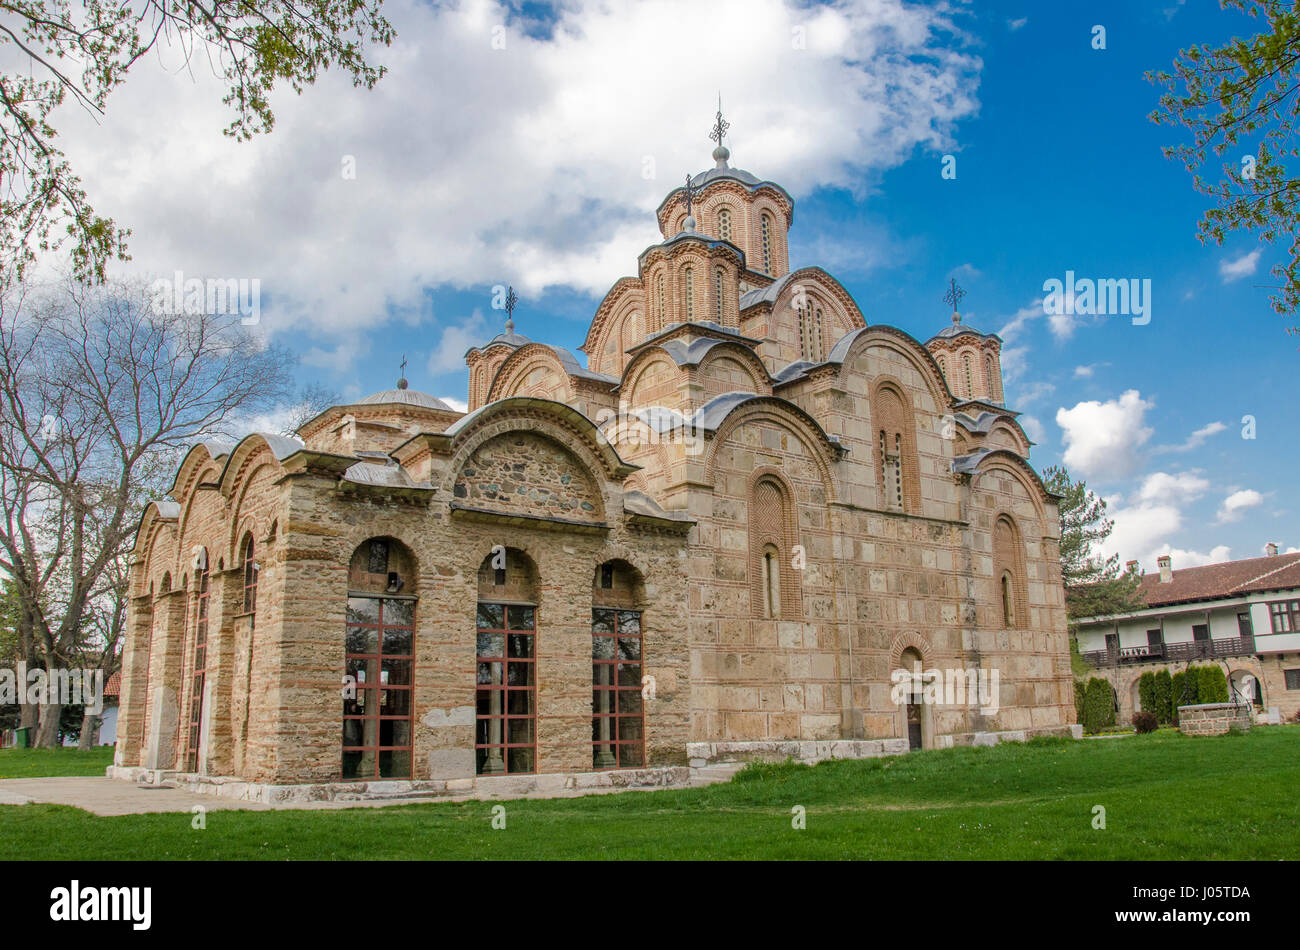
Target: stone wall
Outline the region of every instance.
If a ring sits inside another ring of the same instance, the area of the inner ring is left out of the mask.
[[[1225,703],[1178,706],[1179,731],[1188,735],[1220,735],[1232,731],[1248,731],[1252,726],[1253,713],[1250,705]]]

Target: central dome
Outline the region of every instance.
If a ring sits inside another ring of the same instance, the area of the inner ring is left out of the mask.
[[[404,404],[445,411],[455,411],[443,401],[429,394],[404,388],[400,388],[377,392],[358,401],[355,405]]]

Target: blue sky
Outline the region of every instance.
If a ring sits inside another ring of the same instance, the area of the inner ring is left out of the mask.
[[[127,83],[100,128],[71,129],[68,148],[105,210],[135,229],[135,268],[262,276],[266,330],[300,354],[299,377],[353,397],[391,386],[404,353],[413,387],[464,399],[463,350],[498,331],[503,315],[488,306],[492,284],[511,282],[520,290],[519,332],[576,351],[604,288],[635,269],[635,252],[658,239],[652,209],[683,175],[710,166],[708,132],[720,88],[731,125],[732,164],[783,183],[797,199],[791,265],[822,264],[846,285],[870,322],[893,324],[924,340],[949,322],[942,295],[950,275],[966,287],[965,322],[1003,335],[1008,405],[1024,413],[1036,468],[1063,461],[1112,502],[1117,552],[1153,568],[1156,554],[1173,551],[1175,567],[1260,554],[1265,541],[1300,547],[1292,487],[1300,449],[1294,436],[1299,352],[1262,288],[1283,251],[1240,233],[1222,247],[1201,245],[1194,235],[1204,204],[1185,169],[1160,153],[1186,133],[1149,122],[1158,94],[1143,73],[1170,67],[1179,49],[1253,32],[1253,23],[1208,1],[797,5],[768,0],[711,4],[437,4],[397,0],[389,9],[400,39],[384,56],[391,73],[369,94],[330,79],[298,98],[279,97],[276,132],[247,146],[221,141],[220,96],[203,76],[183,85],[166,76]],[[1050,321],[1041,312],[1044,280],[1076,276],[1151,280],[1151,323],[1135,327],[1126,316]],[[127,164],[141,130],[171,108],[178,134],[151,140],[147,175],[126,176],[101,156],[115,142]],[[233,206],[192,189],[203,177],[220,179],[245,198]],[[341,180],[336,168],[342,156],[356,158],[358,181]],[[790,52],[790,31],[806,28],[806,50]],[[956,179],[940,177],[943,155],[956,156]],[[1255,417],[1255,439],[1241,438],[1245,415]],[[1093,49],[1094,25],[1105,27],[1105,50]],[[507,48],[490,48],[494,27]]]

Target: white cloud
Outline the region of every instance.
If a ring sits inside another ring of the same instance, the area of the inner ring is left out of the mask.
[[[1166,452],[1185,452],[1196,448],[1203,444],[1209,437],[1227,429],[1226,425],[1218,421],[1214,421],[1193,432],[1186,441],[1178,445],[1160,446],[1154,449],[1153,452],[1161,453]]]
[[[1119,398],[1104,402],[1088,401],[1077,403],[1072,409],[1058,408],[1056,421],[1063,431],[1064,448],[1063,463],[1073,472],[1086,478],[1113,479],[1133,474],[1141,460],[1141,448],[1153,431],[1144,424],[1145,413],[1153,404],[1143,400],[1137,390],[1127,390]]]
[[[1233,492],[1226,496],[1219,509],[1217,516],[1218,523],[1228,523],[1238,521],[1244,512],[1251,508],[1257,507],[1263,503],[1265,497],[1259,492],[1252,489],[1242,489]]]
[[[1138,500],[1142,503],[1169,503],[1180,505],[1200,497],[1207,491],[1210,485],[1208,480],[1194,473],[1169,474],[1162,472],[1155,472],[1145,478],[1138,492]]]
[[[1000,357],[1000,363],[1003,373],[1004,383],[1013,383],[1026,369],[1026,356],[1029,348],[1020,338],[1030,322],[1044,315],[1040,299],[1020,308],[998,332],[1003,342]]]
[[[1232,259],[1225,258],[1220,261],[1219,272],[1225,284],[1255,273],[1263,249],[1257,249],[1239,257]]]
[[[1013,32],[1018,31],[1026,25],[1028,21],[1028,17],[1022,17],[1020,18],[1010,18],[1006,21],[1008,29]]]
[[[1044,427],[1040,420],[1031,415],[1021,415],[1018,420],[1030,440],[1036,443],[1042,443],[1047,435]]]
[[[455,397],[449,396],[441,396],[440,399],[456,411],[464,413],[468,411],[468,405],[465,401]]]
[[[464,366],[465,353],[472,347],[487,342],[487,325],[481,310],[475,309],[472,315],[461,323],[447,326],[443,329],[439,343],[429,356],[427,366],[428,373],[433,376],[455,371]]]
[[[1017,407],[1025,407],[1050,395],[1056,390],[1054,385],[1044,381],[1022,384],[1017,389],[1017,393],[1014,403]]]
[[[1089,379],[1093,377],[1097,369],[1107,367],[1112,364],[1108,362],[1100,362],[1100,363],[1080,365],[1075,367],[1073,373],[1074,378],[1079,379]]]
[[[383,9],[398,31],[394,45],[379,54],[390,71],[372,91],[357,90],[336,70],[299,96],[283,90],[271,98],[278,118],[273,133],[243,144],[220,135],[230,118],[221,84],[198,55],[192,72],[150,58],[137,65],[98,121],[67,108],[60,138],[98,211],[133,229],[131,271],[261,278],[264,324],[277,333],[294,324],[332,331],[370,329],[388,319],[431,320],[423,305],[426,288],[512,283],[526,297],[552,285],[601,294],[620,276],[635,272],[635,255],[659,238],[652,211],[685,173],[710,167],[708,132],[721,88],[731,129],[733,164],[784,184],[796,197],[828,184],[861,192],[872,174],[900,163],[920,149],[951,150],[953,123],[976,113],[980,59],[961,50],[962,33],[942,9],[888,0],[811,9],[793,0],[724,0],[718,3],[575,0],[561,5],[547,35],[526,35],[505,5],[476,0],[440,4],[392,0]],[[506,49],[493,49],[493,27],[506,23]],[[804,49],[791,48],[795,27],[803,28]],[[347,160],[355,160],[355,179],[342,175]]]
[[[1207,553],[1171,547],[1167,544],[1162,546],[1152,554],[1147,562],[1143,562],[1143,566],[1149,570],[1157,570],[1155,559],[1161,555],[1166,554],[1170,556],[1173,569],[1203,566],[1208,564],[1221,563],[1231,559],[1229,545],[1218,545],[1214,547]]]

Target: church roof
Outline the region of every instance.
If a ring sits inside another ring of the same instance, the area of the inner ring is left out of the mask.
[[[794,275],[792,271],[765,287],[752,289],[741,295],[739,299],[739,309],[743,311],[761,303],[774,303],[782,290]]]
[[[443,401],[429,394],[405,388],[399,388],[377,392],[358,401],[354,405],[404,404],[445,411],[455,411]]]
[[[498,334],[481,346],[472,347],[464,354],[467,356],[476,350],[485,350],[495,345],[502,344],[517,349],[531,342],[530,338],[516,332],[511,328],[505,332]]]
[[[968,325],[961,324],[960,314],[954,314],[952,324],[939,333],[934,335],[931,339],[950,339],[964,335],[972,335],[982,339],[1001,339],[995,334],[982,332]]]
[[[716,166],[691,177],[692,188],[702,188],[716,181],[728,180],[737,182],[754,192],[763,187],[771,187],[779,192],[793,205],[793,200],[787,191],[780,185],[769,180],[764,180],[745,170],[731,167],[724,158],[719,158]],[[662,212],[669,203],[675,200],[682,187],[678,187],[669,193],[657,208],[656,213]]]

